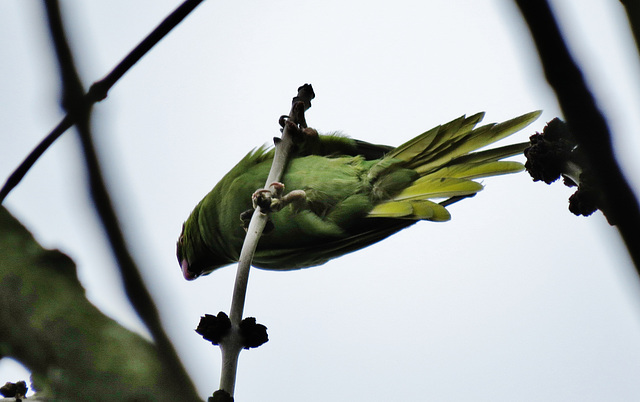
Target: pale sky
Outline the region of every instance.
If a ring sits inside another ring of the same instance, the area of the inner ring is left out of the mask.
[[[512,1],[252,1],[206,1],[112,88],[108,98],[94,108],[94,134],[125,234],[159,307],[170,336],[204,400],[219,386],[220,352],[194,332],[201,315],[229,310],[235,265],[189,283],[182,278],[174,253],[181,225],[195,205],[244,154],[279,135],[278,116],[288,113],[291,98],[299,85],[312,82],[317,96],[306,118],[319,131],[338,131],[369,142],[397,145],[426,130],[464,114],[486,111],[485,123],[501,121],[542,108],[542,117],[512,141],[522,141],[561,112],[544,78],[526,28]],[[245,313],[269,327],[269,343],[241,354],[236,389],[237,401],[374,401],[399,400],[470,401],[636,401],[640,392],[640,283],[615,229],[598,213],[588,218],[572,216],[567,209],[571,188],[532,182],[527,173],[486,179],[484,192],[451,207],[452,221],[445,223],[422,222],[376,245],[312,269],[283,273],[255,270],[251,272]],[[69,131],[48,151],[4,204],[47,248],[58,248],[73,258],[89,297],[101,310],[135,331],[142,328],[123,295],[113,261],[90,204],[75,132]],[[39,1],[0,1],[0,131],[0,180],[4,181],[21,160],[63,117],[58,105],[58,78]],[[620,161],[634,188],[640,191],[640,65],[621,4],[610,0],[554,0],[553,5],[612,130]],[[65,1],[64,16],[85,85],[101,78],[180,2],[176,1]],[[25,379],[15,362],[0,361],[0,383]]]

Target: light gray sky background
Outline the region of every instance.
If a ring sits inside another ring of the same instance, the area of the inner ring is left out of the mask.
[[[169,333],[203,398],[218,388],[220,352],[193,332],[202,314],[229,310],[235,267],[228,267],[191,283],[183,280],[175,259],[175,243],[182,223],[194,206],[246,152],[278,135],[278,117],[289,112],[290,100],[299,85],[312,82],[317,96],[306,118],[319,131],[339,131],[370,142],[397,145],[430,128],[464,114],[486,111],[485,123],[500,121],[537,109],[545,110],[540,120],[513,139],[520,142],[561,112],[544,79],[528,32],[512,1],[252,1],[206,1],[128,73],[95,108],[94,133],[123,228],[158,304]],[[237,401],[416,400],[459,401],[636,401],[640,392],[640,285],[615,229],[598,213],[589,218],[571,216],[566,207],[571,190],[559,183],[549,186],[534,182],[525,174],[486,179],[484,192],[451,208],[453,219],[447,223],[422,223],[369,248],[312,269],[283,273],[252,270],[245,313],[268,326],[270,341],[259,349],[241,353],[236,394]],[[112,259],[88,199],[76,133],[68,132],[46,154],[4,203],[46,247],[60,249],[74,258],[90,299],[106,313],[136,331],[142,328],[125,300]],[[4,181],[21,160],[62,118],[58,105],[58,79],[39,1],[7,0],[0,2],[0,180]],[[615,0],[556,0],[552,3],[602,110],[607,114],[622,165],[635,189],[640,191],[640,65],[621,5]],[[104,75],[180,2],[176,1],[64,1],[63,10],[76,58],[87,86]],[[0,361],[0,383],[23,378],[14,361]]]

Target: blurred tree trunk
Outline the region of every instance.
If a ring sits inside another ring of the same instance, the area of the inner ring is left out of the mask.
[[[75,265],[69,257],[59,251],[43,249],[34,239],[30,232],[15,219],[4,207],[0,207],[0,309],[0,357],[12,357],[26,366],[33,374],[34,385],[39,392],[37,396],[68,400],[188,400],[187,396],[196,394],[189,384],[179,384],[171,373],[163,370],[155,344],[126,329],[102,313],[88,301],[76,275]]]

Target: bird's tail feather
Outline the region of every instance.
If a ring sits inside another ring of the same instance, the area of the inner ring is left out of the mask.
[[[369,214],[370,217],[383,217],[419,220],[445,221],[450,219],[450,215],[444,206],[450,204],[448,200],[473,196],[484,187],[473,179],[518,172],[523,170],[523,164],[513,161],[502,161],[502,159],[522,153],[528,143],[514,144],[482,151],[477,150],[506,137],[524,128],[537,119],[541,112],[535,111],[498,124],[490,124],[474,128],[482,119],[485,113],[478,113],[468,118],[464,116],[428,131],[389,152],[372,172],[379,174],[392,166],[399,166],[415,170],[421,176],[407,187],[387,200],[376,205]],[[446,199],[441,204],[431,201],[433,199]]]

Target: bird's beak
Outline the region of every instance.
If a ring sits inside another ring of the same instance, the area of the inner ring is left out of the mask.
[[[196,279],[199,275],[192,273],[194,272],[189,271],[189,265],[187,260],[186,258],[182,260],[181,265],[182,272],[185,279],[189,281]]]

